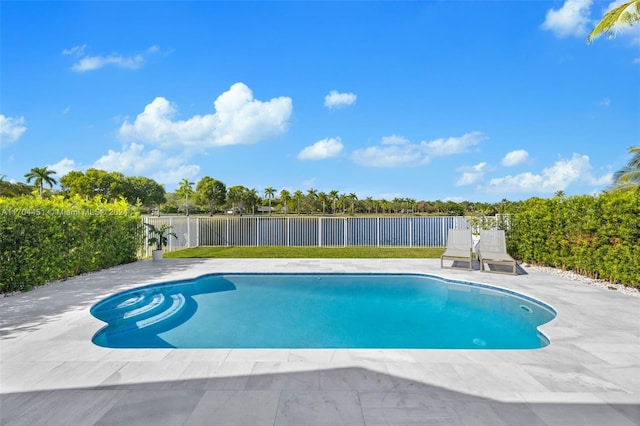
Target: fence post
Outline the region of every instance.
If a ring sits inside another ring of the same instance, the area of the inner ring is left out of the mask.
[[[322,247],[322,217],[318,217],[318,246],[321,247]]]
[[[412,238],[412,232],[413,218],[409,217],[408,220],[409,241],[409,245],[410,249],[413,245]]]
[[[259,236],[259,232],[260,222],[258,217],[256,217],[256,246],[258,246],[260,245]]]
[[[226,220],[226,245],[228,248],[229,244],[229,217],[227,217]]]
[[[347,217],[345,217],[344,220],[344,225],[343,242],[343,246],[346,247],[347,245]]]

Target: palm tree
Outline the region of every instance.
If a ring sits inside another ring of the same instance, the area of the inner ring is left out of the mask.
[[[193,190],[192,185],[193,187],[194,183],[189,181],[187,178],[183,178],[180,184],[179,188],[177,192],[181,195],[184,194],[185,198],[185,208],[186,214],[188,217],[189,213],[189,206],[188,202],[189,194],[193,194]]]
[[[327,194],[323,192],[319,192],[317,196],[318,201],[321,202],[322,206],[322,214],[324,215],[326,212],[326,204],[328,200],[328,196]]]
[[[284,189],[280,191],[280,200],[284,207],[285,213],[289,214],[288,210],[288,206],[287,205],[289,200],[291,200],[291,194],[288,190]]]
[[[308,201],[309,205],[309,210],[312,215],[315,209],[315,204],[317,197],[317,190],[313,188],[307,189],[307,193],[306,197]]]
[[[629,148],[629,152],[632,156],[626,166],[616,172],[613,176],[612,190],[622,190],[633,189],[640,190],[640,145]]]
[[[332,213],[335,213],[336,209],[336,203],[339,197],[339,191],[335,190],[333,190],[329,192],[329,197],[332,203]]]
[[[301,200],[304,196],[303,192],[300,190],[298,190],[294,192],[293,196],[297,203],[297,210],[298,216],[300,213],[300,202]]]
[[[269,206],[269,215],[271,215],[271,200],[274,198],[276,191],[277,190],[270,186],[269,186],[264,189],[265,198],[269,199],[268,200]]]
[[[631,0],[611,10],[605,14],[601,20],[593,29],[587,38],[588,43],[590,43],[596,38],[605,33],[610,38],[616,35],[620,27],[626,26],[630,27],[640,20],[640,0]]]
[[[51,187],[58,182],[50,175],[56,174],[56,172],[52,170],[48,170],[48,165],[42,168],[36,167],[32,168],[30,172],[25,175],[27,183],[30,183],[33,178],[35,184],[39,189],[40,198],[42,196],[43,186],[45,183]]]
[[[348,194],[347,198],[350,202],[351,206],[351,213],[352,215],[355,214],[354,205],[355,203],[358,199],[357,195],[355,193],[351,193],[349,194]]]

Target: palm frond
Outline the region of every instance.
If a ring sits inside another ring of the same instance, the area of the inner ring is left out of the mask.
[[[640,0],[631,0],[611,10],[604,15],[602,19],[593,29],[587,38],[587,42],[590,43],[596,38],[603,34],[607,34],[610,39],[615,36],[620,28],[624,26],[630,27],[640,20]]]

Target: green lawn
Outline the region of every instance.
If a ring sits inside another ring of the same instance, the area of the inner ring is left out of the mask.
[[[444,248],[396,248],[364,247],[342,247],[338,248],[318,247],[286,247],[263,246],[259,247],[200,247],[180,250],[173,252],[165,253],[165,257],[170,258],[439,258],[444,251]]]

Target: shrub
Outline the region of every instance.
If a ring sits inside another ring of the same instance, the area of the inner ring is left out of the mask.
[[[577,196],[565,198],[557,197],[550,199],[532,198],[521,203],[514,214],[509,232],[509,247],[512,254],[525,262],[569,269],[596,278],[600,278],[633,286],[640,286],[640,203],[640,191],[617,191],[609,193],[605,192],[598,196]]]
[[[47,282],[124,263],[135,261],[142,242],[142,228],[138,214],[130,209],[125,201],[107,203],[98,198],[87,202],[78,196],[67,200],[58,196],[48,199],[26,196],[19,198],[0,198],[0,292],[25,291]]]

